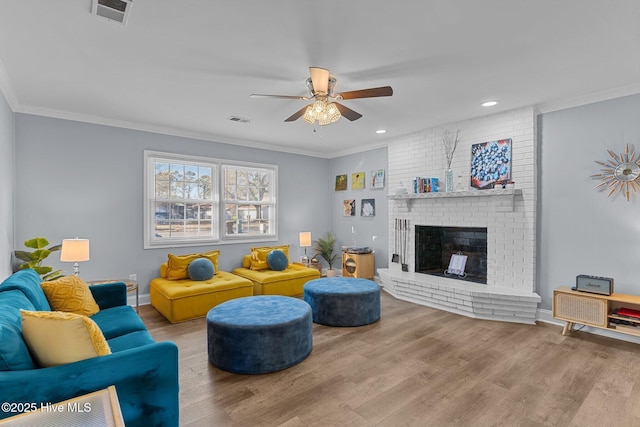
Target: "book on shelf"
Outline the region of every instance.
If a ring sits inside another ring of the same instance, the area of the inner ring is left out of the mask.
[[[415,194],[427,193],[438,192],[439,188],[439,178],[419,177],[415,177],[413,180],[413,189]]]
[[[633,309],[622,307],[614,311],[616,315],[633,318],[640,319],[640,310]]]

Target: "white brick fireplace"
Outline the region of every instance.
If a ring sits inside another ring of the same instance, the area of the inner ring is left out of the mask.
[[[385,291],[398,298],[476,318],[527,323],[534,323],[540,297],[535,292],[536,218],[536,117],[531,107],[461,122],[421,132],[390,142],[388,149],[389,231],[389,255],[395,252],[394,220],[398,218],[410,221],[406,260],[408,272],[402,271],[399,263],[395,263],[390,259],[388,269],[377,269]],[[450,278],[415,273],[414,239],[416,225],[456,227],[487,227],[487,284],[472,283]],[[512,178],[516,184],[516,190],[487,190],[469,191],[471,155],[471,144],[512,138]],[[411,193],[411,182],[415,176],[438,177],[442,179],[446,164],[442,138],[443,128],[453,131],[459,129],[461,138],[452,163],[455,184],[453,193],[438,193],[418,196],[394,197],[394,191],[401,180]]]

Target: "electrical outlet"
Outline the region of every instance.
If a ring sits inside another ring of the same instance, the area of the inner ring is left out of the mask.
[[[129,274],[129,280],[137,280],[137,274],[133,273],[135,274]]]

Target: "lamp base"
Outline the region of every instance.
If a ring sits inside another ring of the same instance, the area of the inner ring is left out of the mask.
[[[73,267],[73,275],[78,276],[79,276],[79,264],[76,262]]]

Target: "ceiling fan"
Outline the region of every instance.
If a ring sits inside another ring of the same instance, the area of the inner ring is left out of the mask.
[[[336,78],[330,74],[328,69],[314,67],[309,67],[310,77],[305,81],[309,92],[309,96],[268,95],[260,94],[250,94],[251,98],[273,98],[303,100],[315,99],[313,103],[302,108],[283,121],[292,122],[301,117],[310,124],[318,121],[320,125],[324,125],[335,122],[342,116],[352,121],[362,118],[361,114],[343,105],[331,100],[343,100],[389,96],[393,94],[392,88],[388,86],[358,90],[339,93],[334,93]]]

